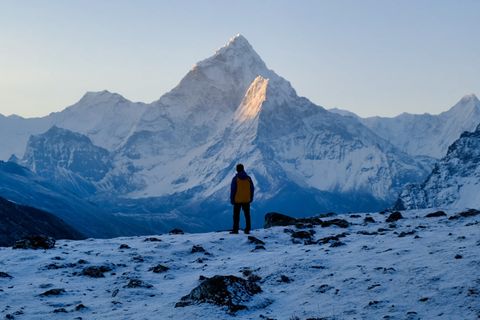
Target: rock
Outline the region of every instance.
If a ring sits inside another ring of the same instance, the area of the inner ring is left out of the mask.
[[[253,248],[252,252],[262,250],[266,250],[265,246],[261,245],[256,245],[254,249]]]
[[[458,219],[464,217],[471,217],[476,216],[480,214],[480,211],[475,209],[469,209],[469,210],[457,213],[456,215],[449,217],[449,220],[453,220]]]
[[[0,272],[0,278],[13,278],[12,276],[5,272]]]
[[[169,270],[169,268],[160,264],[157,265],[149,269],[149,271],[151,271],[155,273],[161,273],[165,272]]]
[[[397,221],[401,219],[403,219],[403,217],[401,213],[397,211],[392,213],[391,213],[387,219],[386,218],[386,222],[388,222],[388,223]]]
[[[341,228],[345,228],[349,227],[350,223],[347,220],[341,219],[336,218],[336,219],[322,221],[321,224],[322,227],[328,227],[332,225],[335,225]]]
[[[425,302],[429,300],[429,298],[427,297],[423,297],[418,300],[421,302]]]
[[[279,282],[288,283],[292,282],[292,279],[285,275],[281,275],[279,280],[277,281]]]
[[[56,289],[51,289],[46,291],[39,295],[42,296],[57,296],[62,294],[66,292],[65,289],[61,288],[54,288]]]
[[[342,238],[346,237],[347,234],[346,233],[342,233],[337,235],[325,237],[318,240],[318,243],[323,244],[330,243],[328,242],[335,241],[339,241],[341,237]]]
[[[131,249],[131,247],[127,244],[121,244],[119,247],[119,249]]]
[[[344,242],[340,241],[333,241],[335,242],[331,243],[330,247],[338,247],[346,245]]]
[[[373,217],[369,216],[368,216],[364,218],[364,223],[366,224],[371,223],[375,223],[375,221]]]
[[[335,288],[331,286],[326,284],[322,284],[316,291],[316,292],[321,293],[326,293],[326,292],[331,290]]]
[[[270,212],[265,215],[264,220],[264,228],[268,228],[276,226],[283,226],[294,225],[297,221],[297,219],[278,213],[274,212]]]
[[[139,255],[135,255],[137,256],[132,257],[132,261],[137,263],[141,263],[145,261],[143,257]]]
[[[457,259],[461,259],[464,257],[462,255],[458,254],[457,255],[456,254],[454,258]]]
[[[248,241],[251,243],[258,245],[265,245],[265,242],[264,242],[253,236],[248,236]]]
[[[145,239],[144,238],[144,242],[158,242],[162,241],[161,239],[154,237],[149,237]]]
[[[292,238],[297,239],[308,239],[308,240],[312,238],[312,233],[308,231],[296,231],[291,234],[291,236]]]
[[[68,311],[64,308],[56,308],[58,309],[54,309],[53,313],[68,313]]]
[[[55,239],[51,237],[40,235],[32,235],[20,240],[16,241],[13,247],[13,249],[50,249],[54,248],[55,244]]]
[[[413,229],[412,231],[403,232],[403,231],[397,236],[399,237],[404,237],[408,235],[414,235],[416,233]]]
[[[150,284],[143,281],[139,279],[130,279],[127,285],[124,286],[124,288],[146,288],[148,289],[153,287],[154,286]]]
[[[375,231],[371,232],[363,230],[361,230],[357,232],[357,234],[364,235],[378,235],[378,232]]]
[[[206,251],[202,246],[198,245],[194,245],[191,250],[191,253],[205,253]]]
[[[179,235],[184,234],[184,231],[178,228],[175,228],[170,231],[169,232],[170,235]]]
[[[78,304],[75,308],[75,311],[79,311],[83,310],[87,308],[86,306],[82,304]]]
[[[111,267],[106,265],[101,265],[103,266],[90,266],[83,269],[80,273],[80,275],[86,276],[94,278],[99,278],[104,277],[104,273],[112,271],[112,269]]]
[[[427,218],[438,217],[447,216],[447,214],[443,211],[435,211],[437,212],[430,213],[425,216]]]
[[[260,293],[262,290],[256,283],[231,275],[224,276],[216,275],[203,281],[187,295],[182,297],[180,301],[176,303],[175,307],[183,307],[194,304],[203,303],[208,303],[220,306],[226,306],[230,314],[240,310],[247,309],[244,303],[250,301],[253,295]]]

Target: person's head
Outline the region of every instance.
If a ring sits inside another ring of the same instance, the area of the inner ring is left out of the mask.
[[[244,165],[242,164],[237,164],[236,169],[237,172],[239,173],[244,171]]]

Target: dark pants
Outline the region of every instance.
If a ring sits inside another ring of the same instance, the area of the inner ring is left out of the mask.
[[[233,230],[234,232],[238,232],[239,228],[240,212],[241,208],[243,211],[245,216],[246,224],[245,232],[250,232],[251,228],[250,209],[250,204],[248,203],[235,203],[233,206]]]

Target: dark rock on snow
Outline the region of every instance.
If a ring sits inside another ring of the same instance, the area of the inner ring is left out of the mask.
[[[386,222],[393,222],[397,221],[401,219],[403,219],[403,217],[401,213],[397,211],[392,213],[391,213],[387,219],[386,218]]]
[[[144,280],[136,279],[130,279],[127,285],[124,286],[124,288],[146,288],[148,289],[153,287],[154,286],[150,284],[143,281]]]
[[[61,288],[57,288],[55,289],[51,289],[40,294],[40,296],[57,296],[62,294],[65,293],[65,289]]]
[[[447,216],[447,214],[445,212],[441,211],[435,211],[437,212],[430,213],[425,216],[427,218],[438,217]]]
[[[312,237],[312,232],[308,231],[296,231],[291,234],[291,236],[292,238],[297,239],[311,239]]]
[[[170,235],[179,235],[184,234],[184,231],[180,229],[176,228],[174,229],[173,229],[170,231],[169,232]]]
[[[321,222],[321,226],[324,227],[328,227],[334,225],[335,225],[341,228],[345,228],[349,227],[350,223],[347,221],[343,219],[338,219],[339,218],[330,220],[323,221]]]
[[[264,228],[268,228],[276,226],[284,226],[293,225],[296,223],[297,219],[278,213],[274,212],[270,212],[265,215],[264,222]]]
[[[265,245],[265,242],[253,236],[248,236],[248,241],[251,243],[258,245]]]
[[[471,217],[476,216],[480,214],[480,211],[475,209],[469,209],[469,210],[457,213],[456,215],[449,217],[449,220],[453,220],[461,218]]]
[[[375,223],[375,221],[373,217],[368,216],[364,218],[364,223]]]
[[[207,251],[200,245],[194,245],[191,250],[191,253],[204,253]]]
[[[119,247],[119,249],[130,249],[131,247],[127,244],[121,244]]]
[[[13,249],[50,249],[54,248],[55,244],[55,239],[51,237],[40,235],[32,235],[34,236],[29,236],[23,239],[16,241],[13,247]]]
[[[144,242],[158,242],[162,241],[161,239],[154,237],[149,237],[145,239],[144,238]]]
[[[80,275],[86,276],[94,278],[99,278],[104,277],[104,273],[112,271],[112,269],[111,267],[106,265],[101,265],[103,266],[90,266],[83,269],[80,273]]]
[[[186,296],[182,297],[180,301],[174,307],[183,307],[194,304],[201,303],[208,303],[227,307],[228,311],[232,313],[248,308],[243,304],[249,301],[253,295],[254,295],[263,291],[256,283],[231,275],[223,276],[217,275],[211,278],[207,278],[203,281]]]
[[[0,278],[12,278],[12,276],[5,272],[0,272]]]
[[[169,270],[169,268],[160,264],[157,265],[149,269],[149,271],[151,271],[155,273],[161,273],[165,272]]]

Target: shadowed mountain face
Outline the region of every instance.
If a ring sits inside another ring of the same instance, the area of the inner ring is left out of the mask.
[[[59,218],[47,212],[34,208],[17,204],[0,197],[0,246],[11,246],[17,240],[30,235],[45,235],[50,236],[56,239],[72,239],[76,240],[86,238],[82,234]]]

